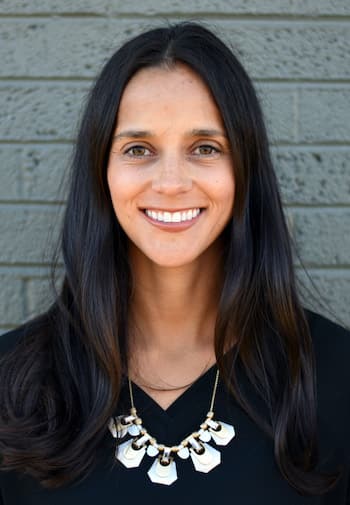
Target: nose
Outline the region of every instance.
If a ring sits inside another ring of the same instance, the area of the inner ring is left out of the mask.
[[[192,188],[192,178],[187,167],[185,162],[180,155],[173,155],[165,156],[158,162],[152,181],[152,189],[155,191],[170,195],[188,191]]]

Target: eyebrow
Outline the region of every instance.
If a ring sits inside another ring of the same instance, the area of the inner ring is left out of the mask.
[[[221,137],[228,138],[225,132],[221,130],[209,128],[203,128],[199,129],[192,129],[185,133],[185,136],[190,137]],[[122,138],[134,138],[136,139],[141,138],[149,138],[157,136],[152,131],[144,130],[128,130],[121,132],[113,137],[113,142]]]

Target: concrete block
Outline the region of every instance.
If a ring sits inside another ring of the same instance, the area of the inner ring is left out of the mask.
[[[79,14],[118,15],[127,13],[140,14],[147,16],[153,16],[157,14],[180,13],[192,13],[198,14],[202,13],[249,14],[259,15],[278,14],[287,15],[302,14],[314,16],[321,15],[345,15],[350,14],[350,7],[345,0],[306,0],[285,0],[281,3],[274,0],[248,0],[165,0],[158,2],[151,0],[145,0],[141,3],[137,0],[131,0],[127,2],[120,0],[111,1],[107,0],[62,0],[54,3],[49,0],[1,0],[0,5],[0,14]]]
[[[295,141],[296,131],[296,108],[295,104],[296,100],[296,91],[291,87],[283,87],[263,85],[256,85],[259,98],[264,112],[269,139],[272,143],[285,142],[291,143]]]
[[[325,88],[300,88],[298,99],[298,140],[305,143],[318,142],[350,142],[350,87],[346,85],[334,87],[330,86]]]
[[[23,280],[20,274],[16,272],[7,271],[2,268],[0,274],[0,316],[1,326],[9,326],[18,324],[23,321],[24,315],[24,289]]]
[[[146,29],[163,23],[158,20],[107,18],[42,18],[33,20],[4,19],[0,24],[0,35],[3,41],[0,47],[0,76],[53,77],[77,77],[92,78],[97,74],[101,66],[124,41]],[[231,20],[224,20],[207,24],[228,42],[240,58],[253,78],[260,79],[348,79],[350,75],[350,26],[345,24],[305,22],[296,24],[289,22],[259,22]]]
[[[68,83],[54,85],[40,82],[35,84],[0,84],[0,137],[4,140],[51,140],[70,141],[74,136],[84,98],[87,92],[87,86]]]
[[[0,47],[0,56],[3,63],[3,76],[29,76],[33,77],[42,76],[74,77],[78,76],[87,77],[94,77],[98,72],[103,62],[109,58],[118,46],[132,34],[140,32],[145,23],[140,20],[136,22],[128,20],[121,21],[103,18],[99,19],[74,18],[68,19],[50,18],[31,20],[3,20],[0,25],[0,33],[4,42]]]
[[[287,210],[293,215],[293,223],[294,239],[298,253],[304,265],[308,267],[329,266],[344,266],[348,267],[350,264],[350,208],[291,208]]]
[[[0,236],[1,240],[0,253],[0,262],[9,263],[21,263],[25,264],[32,263],[46,263],[50,262],[53,249],[55,243],[60,229],[62,217],[62,207],[57,205],[8,205],[2,204],[0,207]]]
[[[318,80],[325,79],[348,79],[350,74],[350,25],[331,23],[302,22],[298,23],[274,22],[257,23],[231,22],[227,20],[218,25],[218,30],[237,54],[252,78],[257,79],[287,79],[291,80],[306,79]]]
[[[0,145],[0,200],[13,200],[21,198],[21,185],[20,176],[21,170],[20,171],[21,160],[20,162],[21,154],[21,148],[12,146],[10,149]]]
[[[32,21],[28,22],[14,21],[7,19],[3,19],[0,23],[0,57],[4,72],[1,76],[15,76],[20,74],[18,72],[22,71],[22,75],[32,76],[30,69],[42,61],[44,66],[48,59],[47,50],[45,42],[46,22],[37,23]]]
[[[322,150],[322,148],[310,148],[310,150],[301,150],[290,148],[277,148],[273,150],[273,156],[275,168],[281,187],[284,203],[289,204],[313,204],[317,205],[324,204],[328,205],[335,204],[346,204],[350,205],[350,150],[341,150],[334,147]]]
[[[71,146],[61,145],[63,146],[55,146],[24,148],[22,151],[22,169],[21,173],[22,187],[22,195],[23,199],[27,199],[51,201],[62,201],[66,196],[65,185],[68,179],[69,167],[69,159],[71,152]]]
[[[42,312],[46,311],[50,306],[55,299],[55,295],[51,288],[49,278],[45,277],[27,278],[26,285],[26,307],[25,318],[28,319],[37,315]]]
[[[335,270],[309,269],[307,274],[301,270],[297,270],[297,275],[300,285],[300,291],[304,306],[324,315],[325,316],[346,327],[350,328],[350,313],[349,309],[350,301],[350,270]]]
[[[4,201],[24,200],[45,201],[62,201],[66,195],[65,187],[64,183],[67,179],[69,160],[71,149],[71,145],[21,146],[4,145],[0,147],[0,199]]]

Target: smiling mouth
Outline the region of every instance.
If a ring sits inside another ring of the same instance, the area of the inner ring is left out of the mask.
[[[154,210],[148,209],[142,209],[145,214],[150,218],[155,221],[163,223],[178,223],[189,222],[199,216],[204,209],[202,208],[193,208],[191,209],[171,212],[169,211]]]

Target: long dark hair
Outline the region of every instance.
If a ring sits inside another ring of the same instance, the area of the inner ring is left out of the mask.
[[[127,238],[115,217],[107,184],[106,169],[121,96],[130,78],[141,68],[159,66],[171,67],[178,61],[187,64],[200,76],[210,89],[220,111],[231,144],[236,189],[233,218],[224,231],[224,279],[215,330],[215,350],[221,375],[238,403],[273,440],[276,461],[281,473],[302,494],[322,494],[335,485],[340,474],[322,475],[317,467],[319,460],[317,441],[315,370],[313,348],[305,313],[298,299],[292,260],[291,243],[283,212],[277,183],[270,156],[263,116],[252,82],[230,49],[208,29],[195,23],[181,23],[171,26],[150,30],[125,43],[107,62],[90,93],[77,140],[61,242],[65,270],[62,286],[48,311],[24,325],[21,340],[1,362],[0,447],[3,469],[24,472],[40,480],[44,486],[53,488],[83,477],[91,469],[108,423],[118,401],[127,353],[128,308],[133,282],[127,256]],[[237,367],[242,367],[255,391],[266,403],[268,416],[258,416],[241,390],[237,375]],[[237,338],[232,360],[228,364],[224,351]]]

